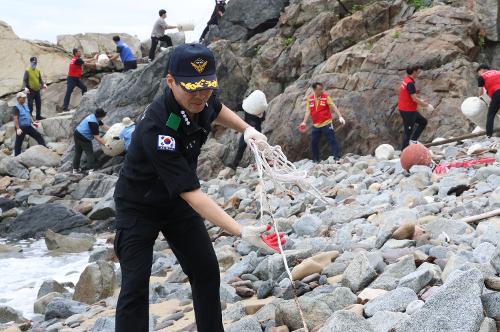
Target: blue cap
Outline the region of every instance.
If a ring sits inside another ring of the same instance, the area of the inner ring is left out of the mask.
[[[182,88],[188,92],[192,92],[207,89],[218,89],[218,83],[216,75],[216,68],[214,56],[211,50],[202,44],[194,43],[189,44],[184,44],[176,47],[170,57],[168,71],[175,79],[177,83],[181,85]]]

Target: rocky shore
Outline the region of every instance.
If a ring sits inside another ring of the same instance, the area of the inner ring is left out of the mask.
[[[452,169],[445,175],[436,175],[427,166],[414,166],[408,174],[400,167],[397,150],[395,155],[360,156],[349,154],[339,164],[330,159],[317,165],[306,159],[295,164],[315,178],[314,183],[329,202],[325,204],[295,189],[287,193],[278,192],[269,181],[264,184],[272,212],[281,230],[289,234],[284,253],[292,270],[293,281],[288,278],[280,254],[266,255],[207,223],[207,228],[215,247],[221,270],[221,294],[227,331],[301,331],[302,325],[293,297],[295,291],[309,329],[315,331],[496,331],[496,320],[500,314],[500,249],[500,218],[496,217],[469,224],[464,218],[500,208],[500,166],[498,161],[492,165]],[[2,218],[0,236],[13,240],[44,237],[48,250],[61,253],[91,251],[89,263],[75,285],[60,284],[55,280],[45,281],[40,287],[34,307],[35,316],[29,321],[13,308],[0,306],[0,322],[5,327],[13,324],[22,330],[41,331],[114,331],[113,315],[120,283],[120,272],[112,247],[112,218],[115,212],[111,197],[116,177],[99,173],[83,177],[67,173],[51,173],[49,169],[31,167],[30,173],[45,172],[44,180],[12,178],[2,178]],[[191,292],[186,278],[166,242],[159,237],[155,246],[150,292],[151,331],[195,331]],[[235,171],[225,169],[215,178],[203,183],[203,189],[243,225],[259,223],[258,189],[259,180],[252,166]],[[477,140],[431,148],[434,160],[439,162],[476,157],[495,157],[486,141]],[[96,237],[109,244],[93,251]],[[15,246],[2,245],[2,252],[15,251]],[[269,217],[264,217],[263,222],[270,222]]]
[[[500,209],[500,153],[484,137],[430,148],[435,163],[495,157],[493,164],[451,169],[440,176],[427,166],[416,166],[405,172],[400,165],[399,151],[376,149],[380,143],[399,144],[402,126],[396,108],[397,89],[407,64],[419,64],[425,68],[419,83],[427,100],[436,106],[422,137],[424,141],[470,133],[475,126],[459,112],[461,101],[477,93],[474,68],[477,62],[486,62],[499,69],[498,1],[398,1],[256,0],[231,0],[219,27],[211,29],[206,41],[217,57],[220,100],[237,111],[244,97],[256,88],[264,91],[271,102],[263,130],[272,145],[279,145],[299,169],[306,171],[328,203],[322,202],[293,187],[283,193],[267,178],[263,188],[271,205],[265,207],[288,237],[284,252],[293,277],[288,278],[281,254],[267,255],[206,222],[221,268],[220,292],[226,332],[272,332],[305,331],[293,296],[297,296],[309,331],[368,332],[438,331],[495,332],[500,320],[500,216],[471,221],[469,217]],[[163,50],[154,61],[129,72],[87,71],[84,79],[90,90],[83,96],[74,92],[70,112],[60,113],[70,49],[80,45],[85,56],[111,50],[110,35],[96,34],[60,35],[57,45],[20,39],[4,22],[0,22],[0,52],[13,61],[0,61],[0,105],[0,266],[9,270],[0,269],[0,331],[114,332],[114,316],[121,278],[118,261],[113,250],[115,205],[112,196],[124,156],[108,157],[95,145],[99,170],[90,175],[70,173],[73,150],[72,133],[77,122],[100,106],[108,112],[105,122],[111,125],[126,116],[135,120],[163,89],[170,49]],[[225,167],[234,157],[238,135],[216,126],[200,156],[198,174],[202,180],[202,189],[242,225],[261,223],[258,191],[262,188],[248,151],[237,171]],[[166,240],[160,237],[155,244],[150,289],[150,331],[196,331],[190,286]],[[294,129],[302,119],[311,82],[322,81],[348,122],[336,131],[344,155],[339,163],[331,159],[316,164],[309,160],[309,138]],[[42,93],[44,119],[38,129],[44,135],[48,149],[26,139],[21,155],[13,157],[15,131],[10,114],[28,57],[36,54],[50,88]],[[138,57],[148,54],[148,43],[124,35]],[[26,275],[15,270],[16,265],[37,270]],[[13,275],[17,277],[20,285],[5,287]],[[185,42],[183,34],[173,36],[176,44]],[[15,304],[24,296],[22,312]],[[271,223],[268,214],[261,221]]]

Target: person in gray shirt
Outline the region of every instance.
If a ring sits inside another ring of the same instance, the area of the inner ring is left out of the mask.
[[[159,17],[155,23],[153,29],[151,36],[151,46],[149,54],[149,58],[151,61],[154,60],[157,45],[159,41],[163,41],[167,43],[167,47],[172,46],[172,42],[171,38],[167,35],[165,35],[165,30],[170,29],[174,29],[178,26],[169,25],[164,21],[167,16],[166,12],[163,8],[159,12]]]

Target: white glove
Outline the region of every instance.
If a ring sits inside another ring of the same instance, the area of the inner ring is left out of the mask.
[[[22,135],[23,132],[22,131],[19,127],[16,131],[16,133],[18,136]]]
[[[263,233],[270,230],[272,228],[269,226],[247,226],[242,228],[241,234],[242,240],[258,248],[264,249],[266,252],[273,253],[279,251],[276,233],[269,235],[263,235]],[[284,244],[284,237],[283,233],[279,233],[281,241],[282,239],[282,244]],[[266,239],[266,242],[263,240]]]
[[[343,125],[345,125],[346,122],[344,118],[341,116],[339,119],[340,123]]]
[[[29,92],[30,92],[28,88],[24,88],[24,92],[25,94],[29,94]]]
[[[253,140],[257,142],[262,141],[267,142],[267,137],[261,133],[256,130],[256,129],[252,127],[249,127],[245,129],[244,134],[244,140],[248,145],[250,140]]]
[[[434,111],[434,107],[430,104],[428,104],[428,111],[433,112]]]

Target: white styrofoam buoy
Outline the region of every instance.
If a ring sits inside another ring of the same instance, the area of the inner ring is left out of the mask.
[[[260,90],[255,90],[247,97],[243,100],[242,107],[244,111],[255,116],[262,117],[263,113],[266,111],[268,106],[265,94]]]
[[[105,145],[101,147],[103,151],[103,153],[109,156],[116,156],[124,152],[125,148],[123,140],[119,139],[115,139],[118,137],[125,126],[121,122],[112,125],[103,137],[104,141],[105,141]]]
[[[388,144],[381,144],[376,148],[375,153],[375,157],[379,160],[389,160],[393,159],[395,151],[394,147],[392,145]]]
[[[103,54],[99,54],[97,58],[96,65],[97,68],[100,69],[108,66],[110,61],[108,55],[104,53]]]
[[[486,125],[487,115],[490,99],[486,94],[481,97],[470,97],[464,100],[461,106],[461,110],[464,115],[472,122],[482,130],[484,130]],[[497,114],[497,118],[495,122],[494,128],[500,128],[500,115]]]
[[[189,31],[193,31],[195,27],[193,23],[178,23],[177,26],[178,30],[184,32]]]

